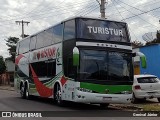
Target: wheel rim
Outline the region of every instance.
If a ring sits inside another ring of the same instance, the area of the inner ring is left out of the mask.
[[[29,97],[29,93],[27,87],[26,89],[26,97],[28,98]]]
[[[21,89],[20,93],[22,98],[24,95],[24,86],[22,86]]]
[[[61,102],[61,91],[59,85],[57,85],[56,96],[56,100],[59,105]]]

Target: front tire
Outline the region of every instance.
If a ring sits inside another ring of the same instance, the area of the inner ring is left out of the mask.
[[[29,93],[28,87],[26,83],[25,85],[22,85],[21,88],[20,92],[21,96],[21,98],[26,99],[30,99],[31,97]]]
[[[29,94],[29,90],[27,84],[25,88],[25,93],[26,99],[29,99],[27,100],[31,99],[31,95]]]
[[[160,98],[157,98],[158,102],[160,102]]]
[[[64,101],[62,100],[61,89],[59,84],[56,84],[54,91],[54,100],[57,105],[62,106],[64,105]]]
[[[26,97],[25,90],[25,86],[23,84],[20,89],[20,92],[21,98],[25,99]]]

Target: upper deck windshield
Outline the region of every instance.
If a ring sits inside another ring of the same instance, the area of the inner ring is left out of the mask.
[[[130,54],[126,53],[115,52],[109,51],[90,50],[81,50],[80,53],[80,69],[79,74],[80,80],[95,80],[99,81],[103,80],[108,81],[131,81],[132,79],[131,65],[132,59]]]
[[[130,41],[129,35],[128,33],[127,24],[122,22],[111,21],[107,20],[88,19],[86,19],[80,18],[82,19],[78,19],[77,22],[76,26],[77,28],[77,36],[75,37],[82,39],[86,39],[91,40],[93,39],[98,41],[100,40],[107,41],[124,42],[129,43]]]

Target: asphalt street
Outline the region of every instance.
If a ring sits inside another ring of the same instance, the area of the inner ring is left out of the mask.
[[[56,106],[58,105],[54,104],[52,100],[50,99],[39,98],[35,97],[31,100],[27,100],[20,98],[20,96],[18,92],[7,90],[0,90],[0,111],[19,111],[17,112],[32,111],[41,112],[46,111],[50,111],[50,115],[53,114],[58,114],[59,117],[55,116],[54,119],[58,120],[60,119],[71,120],[78,119],[80,120],[83,116],[83,120],[95,120],[99,119],[106,120],[117,120],[115,119],[122,120],[129,120],[127,119],[134,120],[138,120],[136,119],[143,120],[147,120],[151,119],[153,120],[157,120],[160,118],[156,117],[151,117],[153,118],[145,117],[122,117],[116,117],[120,113],[118,112],[123,110],[119,110],[116,108],[110,107],[105,109],[101,109],[98,105],[91,105],[83,104],[69,103],[64,107]],[[42,118],[23,118],[23,120],[28,119],[44,119]],[[103,113],[110,114],[111,117],[109,117],[103,116],[105,114]],[[52,119],[54,118],[52,117],[45,117],[45,120]],[[21,119],[19,118],[7,118],[10,119]],[[72,116],[67,116],[67,114],[74,115]],[[2,120],[4,119],[0,118],[0,120],[2,119]],[[127,110],[126,113],[127,115]],[[102,112],[102,117],[101,115]],[[85,116],[84,114],[85,112]]]

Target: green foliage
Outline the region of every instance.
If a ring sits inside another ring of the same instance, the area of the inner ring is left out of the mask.
[[[16,46],[16,45],[19,40],[19,38],[14,37],[10,37],[7,39],[6,40],[7,43],[5,44],[9,47],[8,50],[10,55],[11,55],[10,59],[14,62],[15,60]]]
[[[4,60],[2,56],[0,56],[0,74],[3,74],[5,72],[6,68],[6,66]]]
[[[157,35],[156,33],[157,41],[159,41],[160,44],[160,31],[157,30]]]
[[[139,47],[144,45],[141,41],[135,40],[136,41],[132,41],[132,47],[134,48]]]

